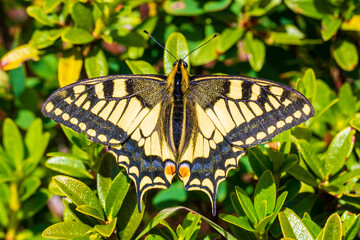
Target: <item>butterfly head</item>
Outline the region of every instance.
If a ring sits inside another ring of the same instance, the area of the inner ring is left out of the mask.
[[[176,61],[173,63],[173,67],[177,69],[177,73],[181,73],[182,69],[187,70],[188,66],[187,62],[186,62],[182,59],[180,57],[180,59]]]

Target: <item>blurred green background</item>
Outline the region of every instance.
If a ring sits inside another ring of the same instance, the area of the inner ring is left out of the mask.
[[[180,1],[122,0],[1,0],[0,5],[0,122],[2,143],[0,147],[0,239],[40,239],[44,237],[66,239],[135,239],[143,230],[149,234],[146,239],[263,239],[302,239],[355,239],[360,227],[360,167],[359,163],[360,147],[358,136],[360,128],[360,69],[358,64],[360,47],[360,0],[184,0]],[[146,196],[146,212],[138,213],[134,202],[136,198],[132,184],[125,174],[103,147],[87,141],[85,136],[77,134],[42,116],[40,109],[44,101],[54,90],[80,79],[117,74],[158,73],[167,74],[173,60],[163,59],[164,51],[142,31],[146,30],[158,41],[171,49],[177,57],[183,57],[182,53],[196,48],[217,33],[218,37],[188,57],[190,74],[218,74],[243,75],[268,79],[290,85],[303,93],[313,103],[316,113],[314,118],[299,126],[278,136],[275,140],[280,143],[278,152],[264,146],[254,147],[240,161],[238,169],[231,171],[226,181],[220,185],[218,197],[218,216],[212,217],[207,196],[200,192],[185,192],[181,181],[176,180],[168,190],[150,190]],[[276,205],[264,215],[259,214],[256,196],[277,199]],[[161,209],[185,205],[200,215],[174,209],[156,216]],[[271,193],[259,194],[260,190],[269,187],[257,182],[272,182]],[[152,224],[152,229],[146,227],[151,220],[160,220]],[[255,208],[247,205],[254,200]],[[73,188],[82,189],[72,193]]]

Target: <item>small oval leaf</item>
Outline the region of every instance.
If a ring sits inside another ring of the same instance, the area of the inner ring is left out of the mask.
[[[355,69],[355,68],[358,64],[358,55],[359,55],[356,47],[353,43],[347,40],[340,40],[334,43],[333,46],[333,55],[336,62],[341,68],[347,71],[351,71]]]
[[[62,175],[53,177],[53,180],[55,183],[60,189],[72,202],[78,206],[85,205],[87,205],[97,210],[101,215],[101,218],[104,222],[104,216],[102,208],[98,199],[93,191],[86,185],[82,182],[76,179],[66,176],[60,176]]]
[[[185,38],[181,33],[172,33],[166,41],[165,48],[170,52],[164,51],[164,69],[165,75],[169,75],[171,71],[173,68],[173,63],[178,60],[178,59],[183,58],[189,53],[189,49]],[[190,62],[186,62],[188,63],[188,69],[190,69]]]

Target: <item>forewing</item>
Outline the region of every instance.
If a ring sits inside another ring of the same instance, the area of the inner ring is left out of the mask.
[[[186,106],[186,113],[185,136],[191,136],[180,153],[178,165],[178,174],[183,182],[186,190],[199,190],[205,192],[210,198],[212,205],[212,212],[214,216],[216,212],[216,198],[218,186],[227,176],[229,171],[237,167],[239,158],[245,154],[245,149],[231,146],[226,140],[202,108],[193,98],[189,97]]]
[[[80,81],[57,90],[47,99],[42,108],[42,113],[46,116],[80,133],[84,131],[90,140],[105,145],[117,145],[124,142],[150,110],[159,102],[160,102],[166,88],[164,80],[167,78],[161,75],[119,75],[94,78]]]
[[[274,137],[278,134],[299,124],[314,116],[314,110],[310,103],[302,94],[291,88],[285,85],[266,80],[254,78],[234,76],[205,76],[193,76],[190,80],[190,93],[205,112],[223,136],[234,146],[247,148],[267,141]]]
[[[170,185],[175,172],[175,157],[173,151],[169,146],[164,133],[165,131],[163,108],[164,102],[159,102],[147,115],[141,122],[141,123],[133,132],[128,140],[123,145],[110,147],[110,151],[115,155],[119,164],[125,167],[129,176],[134,182],[136,187],[137,193],[139,211],[141,212],[141,203],[144,193],[148,190],[154,188],[168,188]]]
[[[175,172],[175,159],[174,154],[168,145],[164,135],[164,126],[162,108],[168,97],[165,81],[166,77],[159,75],[120,75],[84,80],[60,89],[53,93],[45,103],[42,111],[44,115],[78,132],[85,132],[90,140],[101,144],[110,146],[110,151],[115,155],[117,162],[127,170],[129,176],[135,183],[137,192],[139,212],[141,209],[141,201],[144,193],[151,188],[168,188]]]

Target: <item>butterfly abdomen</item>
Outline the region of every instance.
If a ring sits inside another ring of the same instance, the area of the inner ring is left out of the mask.
[[[174,102],[173,108],[172,121],[172,131],[174,144],[176,149],[178,149],[180,144],[182,131],[183,121],[184,118],[183,113],[183,101],[181,100],[177,101],[176,99]]]

